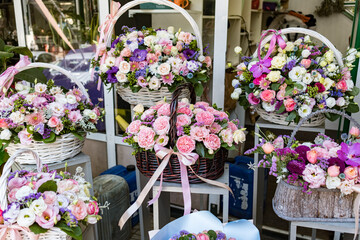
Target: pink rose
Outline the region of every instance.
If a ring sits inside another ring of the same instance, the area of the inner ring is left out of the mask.
[[[82,118],[82,114],[81,116],[80,110],[75,110],[77,111],[71,111],[68,116],[71,122],[75,123],[80,121]]]
[[[305,68],[309,68],[311,64],[311,60],[309,59],[303,59],[302,58],[301,63]]]
[[[336,142],[329,140],[325,140],[322,145],[328,150],[332,149],[333,148],[337,148],[339,146]]]
[[[206,126],[210,126],[214,122],[215,118],[213,114],[209,112],[205,111],[203,111],[198,113],[197,112],[195,119],[196,117],[196,121],[205,125]]]
[[[318,156],[317,151],[314,149],[311,150],[306,152],[308,153],[306,153],[307,159],[310,163],[315,164],[317,162]]]
[[[60,125],[61,120],[58,118],[54,116],[52,116],[48,121],[48,126],[51,127],[55,128],[56,127]]]
[[[191,138],[197,141],[202,141],[206,138],[207,138],[210,133],[210,130],[204,127],[195,126],[191,126],[190,133]]]
[[[221,125],[217,124],[219,123],[214,122],[210,127],[210,132],[213,133],[219,133],[222,128]]]
[[[35,107],[40,107],[44,105],[46,102],[47,104],[47,99],[43,97],[36,97],[32,102]]]
[[[349,180],[357,179],[358,175],[358,171],[357,167],[349,166],[347,167],[346,167],[344,171],[345,177],[348,181]]]
[[[179,51],[181,51],[183,49],[182,44],[181,42],[177,42],[176,47],[178,50]]]
[[[27,180],[25,178],[21,177],[22,178],[18,177],[15,177],[10,180],[9,179],[8,186],[9,191],[10,191],[15,188],[21,188],[21,187],[26,185],[27,184]]]
[[[195,105],[196,108],[202,107],[206,108],[209,107],[209,103],[205,102],[196,102]]]
[[[251,105],[256,105],[260,103],[260,99],[256,97],[253,93],[250,93],[248,96],[248,100]]]
[[[40,227],[44,228],[45,229],[49,229],[53,227],[61,218],[59,214],[59,209],[56,207],[54,207],[48,206],[46,210],[40,216],[36,216],[36,223],[38,223]],[[75,215],[74,212],[73,214]]]
[[[342,91],[346,91],[348,87],[347,88],[347,84],[345,80],[342,80],[340,81],[336,84],[336,88]]]
[[[79,187],[78,182],[72,179],[66,179],[59,181],[57,184],[57,192],[61,194],[68,191],[73,192],[78,192],[80,190]]]
[[[206,234],[201,233],[196,236],[196,240],[210,240],[209,236]]]
[[[130,57],[131,55],[131,50],[130,49],[126,47],[127,48],[124,48],[121,52],[121,57]]]
[[[191,124],[191,119],[188,115],[182,114],[181,114],[177,116],[177,120],[176,125],[177,127],[182,126],[186,126]]]
[[[223,141],[231,147],[233,142],[233,134],[231,129],[229,128],[225,129],[220,132],[220,135]]]
[[[212,61],[210,56],[206,56],[204,60],[205,65],[206,63],[207,68],[210,68],[212,65]]]
[[[154,131],[155,129],[156,134],[160,135],[167,134],[170,128],[170,124],[169,122],[170,118],[167,116],[160,116],[154,121],[153,125]]]
[[[158,110],[157,114],[159,115],[157,116],[170,116],[170,104],[166,103],[164,103]]]
[[[16,196],[15,196],[17,192],[20,188],[13,188],[8,194],[8,201],[11,203],[17,201],[17,200]]]
[[[283,104],[284,104],[286,111],[289,112],[293,111],[296,105],[296,102],[291,98],[287,98],[289,99],[284,100]]]
[[[99,213],[99,209],[98,204],[96,201],[90,201],[87,205],[87,214],[90,215],[97,215]]]
[[[279,91],[278,91],[276,96],[279,101],[281,101],[285,99],[285,95],[286,91],[285,90],[281,90]]]
[[[47,205],[52,205],[56,203],[57,198],[57,194],[55,192],[51,191],[45,191],[44,194],[44,200]]]
[[[141,125],[141,121],[139,120],[134,120],[136,121],[132,121],[129,125],[127,129],[127,132],[131,134],[135,134],[139,132]]]
[[[155,137],[155,133],[151,128],[147,127],[142,127],[144,128],[140,129],[138,136],[138,143],[140,147],[145,149],[148,150],[152,149],[153,146],[155,142],[154,137]]]
[[[75,205],[70,205],[69,208],[70,209],[72,214],[76,217],[77,220],[83,220],[87,215],[87,207],[83,200],[78,200]]]
[[[31,143],[32,139],[31,136],[32,138],[32,134],[28,133],[27,130],[28,129],[25,129],[21,131],[18,134],[18,136],[20,140],[21,144],[28,145]]]
[[[331,166],[330,166],[327,171],[329,176],[332,177],[337,177],[340,173],[340,167],[335,165]]]
[[[274,90],[265,90],[260,93],[260,97],[263,101],[267,102],[271,102],[275,97],[276,95]]]
[[[180,153],[187,154],[191,153],[195,148],[195,142],[190,136],[186,136],[186,135],[181,137],[177,140],[176,145],[177,148]]]
[[[315,150],[317,154],[317,157],[320,158],[329,159],[330,157],[329,151],[327,149],[319,147],[316,147],[312,149]]]
[[[233,132],[237,130],[238,129],[236,125],[232,122],[228,122],[228,126]]]
[[[190,108],[186,107],[181,107],[183,108],[179,108],[177,111],[177,113],[180,113],[188,115],[190,117],[194,116],[193,115],[193,114]]]
[[[209,134],[209,135],[204,141],[204,143],[205,147],[211,150],[215,150],[214,151],[220,148],[221,144],[221,140],[220,139],[217,135],[213,134]]]
[[[269,154],[273,152],[274,150],[274,145],[269,142],[268,142],[264,144],[263,143],[262,148],[265,154]]]
[[[357,136],[358,138],[360,134],[360,130],[356,127],[353,126],[350,130],[349,134],[357,138]]]
[[[180,32],[178,35],[178,40],[183,42],[187,44],[190,44],[193,39],[193,37],[191,33],[187,32]]]
[[[5,118],[1,119],[0,120],[0,128],[8,128],[8,125]]]

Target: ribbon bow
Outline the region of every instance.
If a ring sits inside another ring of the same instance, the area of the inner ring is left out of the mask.
[[[18,63],[14,66],[8,67],[0,76],[0,96],[3,97],[12,84],[14,77],[19,71],[19,69],[24,67],[30,64],[31,63],[28,58],[27,56],[23,56]]]
[[[355,217],[355,227],[354,240],[355,240],[358,233],[359,227],[359,219],[360,201],[360,184],[357,184],[352,187],[352,188],[357,194],[353,205],[353,209]]]
[[[95,60],[98,60],[99,56],[102,56],[100,61],[100,65],[105,63],[106,57],[106,40],[109,36],[109,29],[110,29],[112,25],[114,25],[117,19],[115,18],[121,6],[122,5],[118,2],[111,1],[111,5],[110,10],[110,14],[107,15],[106,18],[105,22],[100,25],[98,29],[100,33],[99,41],[96,52],[95,56]],[[101,84],[101,79],[99,76],[97,89],[100,90]],[[91,75],[94,76],[94,69],[92,69]]]
[[[136,211],[140,207],[146,196],[149,192],[156,181],[160,177],[159,191],[156,196],[154,196],[152,200],[148,202],[149,205],[153,204],[160,196],[162,188],[163,176],[163,172],[173,154],[177,155],[180,165],[181,182],[182,186],[184,203],[184,215],[190,214],[191,210],[191,196],[190,187],[187,170],[187,166],[192,171],[194,175],[203,181],[209,184],[224,188],[228,190],[233,194],[232,190],[225,184],[215,181],[207,179],[197,175],[193,170],[190,165],[194,164],[199,158],[198,154],[194,153],[185,154],[176,152],[172,149],[168,149],[164,147],[159,145],[155,145],[154,148],[157,157],[163,160],[142,191],[139,195],[137,199],[125,212],[119,220],[119,225],[121,229],[126,222]]]
[[[22,231],[27,235],[30,240],[36,240],[40,237],[37,235],[36,235],[29,230],[29,228],[18,226],[20,225],[15,224],[13,225],[0,225],[0,240],[5,240],[9,232],[9,235],[10,239],[16,240],[20,240],[24,238],[20,235],[20,231]]]
[[[259,41],[258,49],[257,54],[258,52],[258,57],[259,61],[264,60],[266,60],[270,56],[273,51],[277,42],[281,49],[283,49],[286,47],[286,43],[283,38],[281,34],[281,30],[277,30],[271,29],[265,31],[264,31],[261,36],[260,43]],[[270,45],[268,51],[263,59],[261,59],[261,44],[262,40],[270,33],[273,33],[273,35],[270,41]]]

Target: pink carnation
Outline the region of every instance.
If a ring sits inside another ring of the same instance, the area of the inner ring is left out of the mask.
[[[206,148],[210,149],[215,151],[216,150],[220,148],[221,142],[219,137],[214,134],[210,134],[204,141],[204,144]]]
[[[194,126],[192,126],[190,132],[190,134],[191,138],[197,141],[202,141],[209,136],[210,132],[210,130],[204,127]]]
[[[82,114],[81,116],[80,110],[75,110],[77,111],[71,111],[68,116],[71,122],[75,123],[80,121],[82,118]]]
[[[191,153],[195,148],[195,142],[190,136],[186,136],[186,135],[181,137],[177,140],[176,145],[177,148],[180,153],[187,154]]]
[[[234,125],[234,123],[230,121],[229,123],[228,121],[228,126],[233,132],[239,129],[237,127],[236,125],[235,123]]]
[[[166,116],[160,116],[154,121],[153,126],[156,133],[156,134],[160,135],[167,134],[170,128],[170,124],[169,122],[170,118]]]
[[[326,173],[326,172],[317,165],[311,164],[307,164],[304,171],[303,172],[303,178],[306,182],[310,183],[309,187],[312,188],[320,188],[320,186],[325,185],[326,179],[325,177]]]
[[[205,111],[203,111],[196,114],[196,121],[205,125],[206,126],[210,126],[214,122],[215,118],[213,114],[209,112]]]
[[[177,127],[182,126],[186,126],[191,124],[191,118],[188,116],[184,114],[181,114],[177,116],[177,120],[176,125]]]
[[[210,112],[210,113],[214,114],[219,111],[216,110],[212,107],[206,107],[206,111]]]
[[[217,124],[219,123],[214,122],[210,127],[210,132],[213,133],[219,133],[222,128],[221,125]]]
[[[156,110],[160,109],[163,105],[165,103],[160,102],[155,105],[150,107],[150,109]]]
[[[158,116],[170,116],[170,104],[166,103],[164,103],[158,110]]]
[[[139,132],[141,125],[141,121],[139,120],[134,120],[136,121],[132,121],[129,125],[127,129],[127,132],[131,134],[135,134]]]
[[[151,128],[147,127],[142,127],[144,128],[140,129],[138,136],[138,143],[140,147],[145,149],[148,150],[152,149],[153,146],[155,142],[154,137],[155,137],[155,133]]]

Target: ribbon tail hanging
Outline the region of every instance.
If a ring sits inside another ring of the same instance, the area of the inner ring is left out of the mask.
[[[183,193],[184,209],[184,215],[190,214],[191,210],[191,194],[190,187],[187,170],[186,166],[180,161],[181,182],[182,186]]]

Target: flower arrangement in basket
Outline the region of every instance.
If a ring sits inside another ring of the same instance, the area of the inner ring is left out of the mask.
[[[208,230],[210,231],[204,231],[197,234],[187,232],[189,231],[183,230],[178,233],[180,234],[176,234],[169,239],[170,240],[191,240],[195,239],[200,240],[236,240],[236,238],[231,238],[233,237],[228,238],[227,239],[226,234],[220,231]]]
[[[355,215],[352,211],[354,197],[352,192],[358,192],[357,187],[360,177],[358,168],[360,165],[360,144],[358,141],[360,134],[360,125],[354,121],[356,126],[352,127],[348,135],[344,134],[341,136],[342,142],[338,143],[329,137],[323,134],[318,134],[314,141],[301,143],[298,141],[294,141],[294,137],[301,125],[305,121],[314,114],[320,114],[328,112],[335,114],[339,114],[351,120],[355,120],[347,115],[335,110],[320,110],[300,121],[299,125],[295,128],[291,136],[280,136],[276,137],[272,134],[262,136],[262,142],[253,149],[249,150],[245,154],[257,153],[264,154],[264,158],[259,163],[259,167],[270,167],[270,174],[277,178],[278,185],[273,202],[275,212],[280,216],[288,220],[296,218],[315,218],[324,220],[329,219],[343,219],[350,218]],[[307,205],[307,209],[302,208]]]
[[[94,224],[102,218],[98,215],[99,207],[96,199],[89,195],[90,183],[86,182],[81,167],[78,167],[74,176],[71,176],[66,170],[58,173],[55,171],[49,171],[46,166],[43,169],[41,161],[36,153],[27,149],[21,149],[11,156],[5,165],[3,174],[0,178],[0,189],[1,195],[0,202],[1,206],[0,213],[0,233],[1,239],[59,239],[63,240],[68,239],[82,239],[82,232],[80,225]],[[16,157],[24,153],[32,154],[37,164],[38,172],[34,172],[23,170],[9,173]]]
[[[340,52],[324,37],[313,31],[300,28],[288,28],[280,31],[270,30],[263,33],[257,52],[251,57],[242,57],[243,62],[237,66],[237,79],[233,80],[232,84],[235,88],[231,98],[238,100],[241,106],[255,108],[261,117],[268,121],[286,125],[292,122],[297,123],[312,112],[323,109],[345,110],[351,113],[359,112],[359,108],[353,98],[360,92],[351,79],[350,71],[353,67],[353,63],[359,55],[355,48],[349,49],[343,59]],[[309,34],[293,42],[284,40],[282,34],[295,33]],[[319,115],[304,125],[321,125],[324,121],[324,115]],[[337,119],[338,115],[326,112],[325,117],[333,121]],[[310,35],[323,41],[325,45],[318,45],[310,39]],[[262,40],[267,33],[273,33],[270,44],[264,44],[271,39],[268,36],[263,42]]]
[[[101,36],[97,53],[91,64],[99,71],[99,78],[106,84],[117,85],[117,91],[124,100],[135,105],[140,103],[147,107],[149,107],[165,97],[171,98],[171,93],[180,85],[184,83],[189,82],[195,86],[196,94],[201,97],[203,90],[203,83],[207,82],[209,78],[209,71],[211,67],[211,58],[203,54],[201,35],[196,24],[189,14],[180,7],[170,1],[156,0],[158,4],[166,5],[171,7],[183,14],[190,22],[195,31],[195,35],[180,30],[175,32],[174,27],[170,27],[166,29],[143,28],[139,30],[123,26],[124,33],[114,39],[110,47],[111,34],[107,33],[112,30],[113,25],[109,22],[106,22],[101,29]],[[140,3],[138,2],[130,2],[119,9],[120,5],[113,4],[113,9],[118,12],[109,15],[108,18],[115,21],[128,9]]]
[[[96,124],[104,115],[103,110],[97,106],[92,104],[84,88],[76,88],[69,90],[54,85],[53,79],[45,83],[36,83],[33,88],[25,81],[15,83],[14,88],[10,88],[0,101],[0,138],[1,142],[7,146],[6,148],[10,155],[20,148],[31,148],[37,152],[45,163],[50,163],[56,161],[60,161],[74,156],[81,151],[86,133],[96,131]],[[34,163],[30,160],[26,160],[26,155],[18,157],[17,161],[21,163],[28,164]],[[41,64],[39,65],[52,66],[47,64]]]

